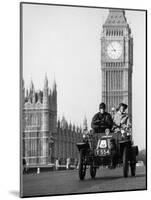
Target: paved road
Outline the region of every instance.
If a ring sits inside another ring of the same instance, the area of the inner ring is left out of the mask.
[[[100,192],[110,191],[127,190],[145,189],[146,187],[146,183],[145,168],[143,167],[137,167],[137,173],[136,177],[133,177],[123,178],[122,173],[122,168],[118,168],[113,170],[107,169],[106,168],[102,169],[100,168],[97,172],[96,177],[93,181],[90,177],[88,168],[87,173],[84,181],[80,181],[78,175],[78,171],[76,170],[63,171],[47,172],[43,172],[39,174],[27,174],[23,176],[24,190],[24,196],[28,196],[47,195],[61,194],[76,193]]]

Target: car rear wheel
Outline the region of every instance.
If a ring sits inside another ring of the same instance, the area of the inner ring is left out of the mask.
[[[96,175],[96,168],[93,163],[91,166],[90,164],[90,174],[92,179],[94,179]]]
[[[135,164],[131,164],[131,176],[135,176],[136,174],[136,162]]]
[[[129,166],[128,159],[128,149],[129,148],[125,147],[123,153],[123,175],[124,177],[128,177]]]
[[[80,150],[79,164],[79,176],[80,180],[83,180],[86,174],[86,166],[85,159],[85,155],[83,150]]]

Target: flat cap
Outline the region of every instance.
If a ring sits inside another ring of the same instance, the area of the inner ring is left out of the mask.
[[[127,109],[128,105],[123,103],[120,103],[119,105],[119,109],[121,106],[124,107],[125,111]]]
[[[107,108],[106,107],[105,103],[101,102],[103,103],[100,103],[99,108],[100,110],[102,108],[103,109]]]

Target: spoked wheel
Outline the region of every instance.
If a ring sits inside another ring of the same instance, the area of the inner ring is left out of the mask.
[[[135,176],[136,174],[136,152],[135,151],[131,151],[131,159],[130,164],[131,172],[131,176]]]
[[[96,175],[96,166],[95,168],[94,163],[90,165],[90,174],[92,179],[94,179]]]
[[[86,168],[85,155],[83,150],[80,150],[79,166],[79,176],[80,180],[83,180],[86,174]]]
[[[131,176],[135,176],[136,174],[136,163],[134,163],[130,165],[131,169]]]
[[[128,159],[128,147],[125,147],[123,153],[123,175],[124,177],[128,177],[129,166]]]

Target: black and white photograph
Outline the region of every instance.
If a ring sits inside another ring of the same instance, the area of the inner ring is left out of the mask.
[[[146,81],[147,61],[147,10],[122,8],[80,6],[34,3],[21,2],[20,7],[20,197],[29,197],[81,194],[145,190],[147,189],[147,127],[146,95],[147,85]]]

